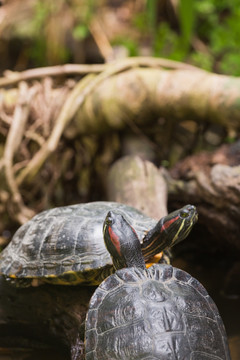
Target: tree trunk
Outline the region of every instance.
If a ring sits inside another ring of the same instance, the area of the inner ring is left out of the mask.
[[[167,215],[167,188],[166,183],[159,169],[152,163],[150,161],[144,160],[137,156],[126,156],[114,163],[109,172],[107,179],[107,186],[108,200],[120,202],[134,207],[151,217],[158,220]]]

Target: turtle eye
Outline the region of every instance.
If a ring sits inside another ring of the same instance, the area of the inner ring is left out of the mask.
[[[105,221],[106,225],[112,225],[112,218],[111,217],[107,217]]]
[[[113,221],[113,218],[110,212],[108,212],[108,213],[105,220],[105,224],[108,225],[112,225]]]
[[[186,209],[182,210],[180,213],[180,217],[184,219],[188,217],[189,215],[189,211]]]

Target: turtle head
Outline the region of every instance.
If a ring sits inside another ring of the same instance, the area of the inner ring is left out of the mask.
[[[103,234],[105,245],[111,256],[115,269],[120,269],[126,267],[139,267],[145,269],[145,264],[143,256],[141,251],[141,247],[140,242],[137,235],[135,231],[122,215],[116,212],[109,211],[105,219],[103,227]]]
[[[156,225],[156,226],[147,233],[143,240],[142,249],[145,260],[150,258],[161,251],[167,248],[170,248],[187,237],[198,218],[196,207],[192,205],[187,205],[182,208],[175,211],[162,218]]]
[[[171,213],[163,219],[161,227],[161,232],[171,239],[169,245],[170,247],[176,244],[186,238],[189,234],[193,226],[198,220],[198,214],[195,205],[187,205],[182,208]]]

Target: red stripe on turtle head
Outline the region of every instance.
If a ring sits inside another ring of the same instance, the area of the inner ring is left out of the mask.
[[[179,215],[167,221],[163,224],[161,228],[161,232],[162,232],[169,228],[175,221],[179,219]]]
[[[137,238],[138,236],[134,228],[129,224],[130,227],[136,236]]]
[[[119,238],[114,232],[111,227],[108,227],[109,235],[110,235],[110,239],[115,248],[120,256],[122,256],[120,246]]]

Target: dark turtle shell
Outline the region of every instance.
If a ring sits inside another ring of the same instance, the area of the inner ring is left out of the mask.
[[[109,210],[115,210],[123,215],[135,230],[140,240],[142,240],[146,232],[156,225],[157,221],[150,218],[140,212],[134,208],[126,205],[114,202],[93,202],[89,203],[56,208],[41,212],[19,228],[10,243],[0,255],[0,272],[6,276],[12,278],[37,278],[49,282],[59,284],[75,284],[83,282],[89,282],[92,284],[97,284],[111,272],[112,266],[112,261],[104,243],[102,229],[105,218]],[[101,275],[101,271],[106,273]]]
[[[144,270],[133,268],[123,269],[108,277],[96,290],[91,299],[86,321],[86,360],[129,360],[144,359],[152,360],[156,359],[181,360],[231,360],[224,326],[215,304],[203,286],[195,279],[185,272],[168,265],[153,265],[150,269]]]

